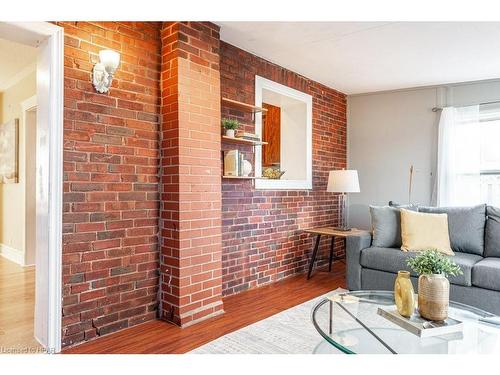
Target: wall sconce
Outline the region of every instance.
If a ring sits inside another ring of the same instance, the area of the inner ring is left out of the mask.
[[[113,75],[118,67],[120,62],[120,54],[114,51],[110,50],[101,50],[99,53],[100,62],[95,64],[93,71],[93,84],[96,90],[100,93],[107,93],[112,83]]]

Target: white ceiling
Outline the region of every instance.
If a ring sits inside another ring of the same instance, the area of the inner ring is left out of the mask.
[[[0,91],[3,91],[23,78],[35,69],[37,52],[36,48],[13,42],[2,39],[0,39]]]
[[[217,22],[221,27],[221,39],[254,54],[347,94],[355,94],[387,90],[489,79],[500,78],[500,22],[304,22]]]

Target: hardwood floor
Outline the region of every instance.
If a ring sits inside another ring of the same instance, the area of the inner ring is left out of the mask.
[[[34,339],[34,315],[35,293],[35,267],[22,267],[0,256],[0,353],[5,350],[12,348],[22,350],[24,348],[37,349],[41,349],[40,344]]]
[[[345,267],[343,262],[336,262],[331,273],[316,269],[310,280],[306,280],[306,274],[298,275],[270,285],[240,293],[236,295],[224,298],[225,314],[202,322],[191,327],[183,328],[161,321],[151,321],[95,340],[63,351],[72,354],[109,353],[184,353],[194,349],[219,337],[266,318],[284,310],[302,303],[340,287],[345,287]]]

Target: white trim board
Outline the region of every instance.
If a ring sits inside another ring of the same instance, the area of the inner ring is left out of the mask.
[[[2,243],[0,243],[0,256],[21,266],[25,265],[24,264],[24,252],[18,249],[16,249]]]
[[[21,106],[23,114],[24,116],[26,112],[33,109],[37,106],[37,96],[35,95],[21,102]]]
[[[263,96],[262,93],[264,89],[305,103],[306,107],[306,153],[305,157],[306,161],[306,178],[299,180],[275,179],[259,179],[255,180],[255,189],[262,189],[299,190],[307,190],[312,189],[312,96],[300,91],[256,75],[255,78],[255,106],[262,107]],[[262,176],[262,147],[255,147],[255,176]],[[255,133],[262,139],[262,113],[255,114]]]
[[[36,264],[35,317],[35,337],[50,353],[61,352],[62,298],[62,217],[63,125],[63,92],[64,76],[63,72],[64,32],[62,28],[47,22],[0,22],[0,37],[12,41],[33,46],[38,48],[37,65],[37,153],[36,210],[37,214],[36,229],[37,233]]]
[[[25,193],[25,217],[24,240],[24,249],[25,247],[23,265],[26,266],[35,266],[34,256],[33,255],[36,251],[36,246],[28,246],[28,231],[34,229],[29,226],[34,224],[28,220],[29,216],[33,215],[33,212],[29,211],[28,206],[28,201],[30,198],[33,199],[34,195],[28,196],[28,186],[26,186]],[[28,134],[28,115],[35,113],[36,115],[37,103],[37,96],[35,95],[21,102],[22,116],[22,121],[25,133],[26,138]],[[28,166],[26,163],[26,179],[28,178]],[[35,192],[31,191],[31,193],[36,193],[36,186],[34,186]],[[35,212],[33,217],[36,217],[36,212]],[[26,155],[26,162],[28,159]],[[36,128],[36,123],[34,125]],[[32,200],[30,202],[34,203]],[[36,164],[35,167],[36,170]]]

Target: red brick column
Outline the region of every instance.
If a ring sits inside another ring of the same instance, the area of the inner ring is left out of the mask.
[[[161,106],[162,123],[161,136],[161,207],[160,237],[161,241],[161,309],[163,318],[185,326],[223,312],[221,293],[222,288],[221,269],[221,227],[220,106],[219,45],[219,28],[215,24],[198,22],[172,22],[163,24],[162,31]]]

